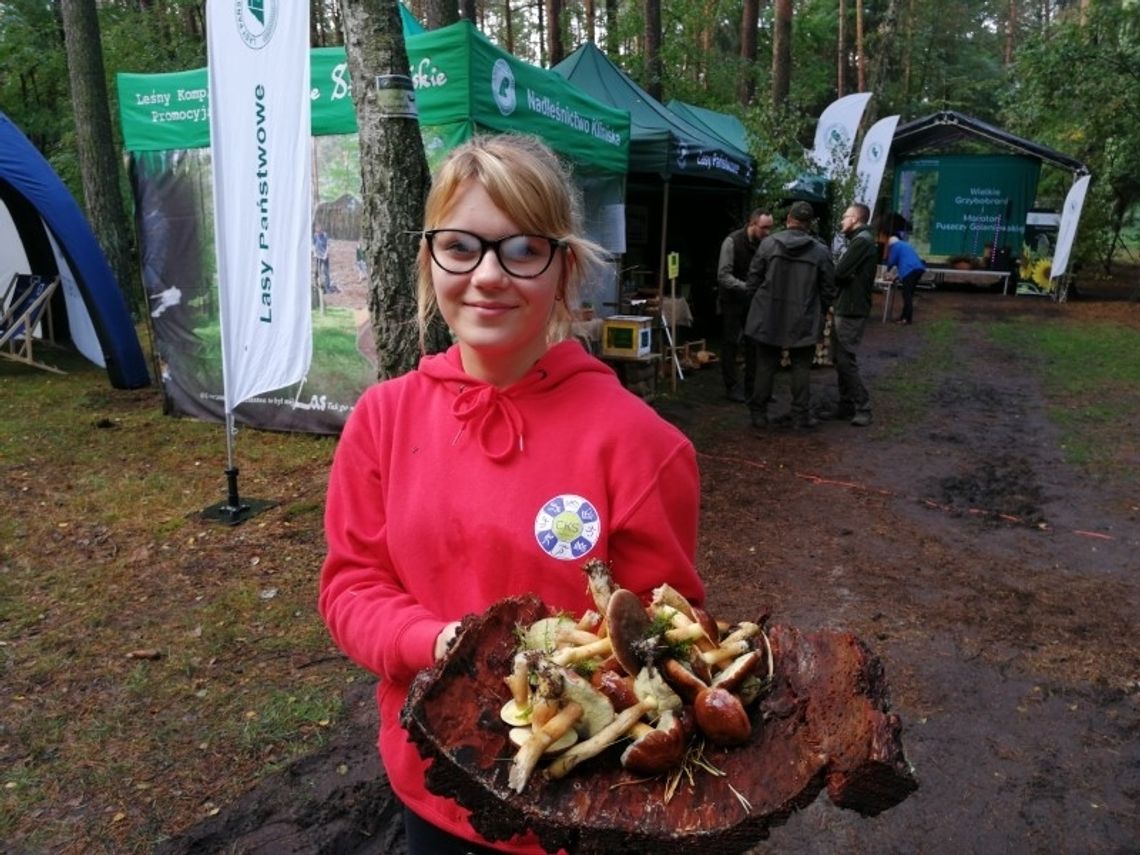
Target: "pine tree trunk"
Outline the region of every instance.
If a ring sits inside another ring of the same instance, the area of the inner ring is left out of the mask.
[[[378,90],[377,77],[383,75],[402,76],[410,88],[409,65],[397,4],[391,0],[342,0],[348,57],[358,126],[363,202],[362,237],[369,268],[369,309],[378,358],[378,379],[396,377],[415,367],[420,354],[416,317],[415,285],[418,242],[415,235],[422,227],[423,204],[430,181],[416,117],[400,115],[391,98],[392,89]],[[438,327],[430,333],[425,348],[430,352],[447,347],[447,332]]]
[[[1017,0],[1009,0],[1008,15],[1006,23],[1006,35],[1003,61],[1006,66],[1012,65],[1013,61],[1016,28],[1018,16]],[[1084,8],[1082,4],[1082,12]]]
[[[645,0],[645,89],[654,98],[660,101],[662,97],[662,82],[661,45],[662,34],[661,23],[661,0]]]
[[[775,0],[774,5],[775,14],[772,47],[773,56],[772,71],[772,97],[773,105],[777,110],[785,108],[790,90],[791,58],[792,0]]]
[[[140,294],[131,247],[131,233],[121,193],[119,161],[114,144],[95,0],[69,0],[60,4],[61,8],[72,105],[75,120],[76,140],[87,216],[112,269],[128,305],[133,304],[132,296]]]
[[[846,0],[838,0],[837,39],[837,98],[845,96],[846,70]]]
[[[617,35],[618,19],[618,12],[619,0],[605,0],[605,18],[606,22],[605,53],[611,58],[616,58],[618,54],[618,39]]]
[[[563,5],[562,0],[546,0],[549,55],[548,67],[558,64],[566,57],[562,35],[562,13]]]
[[[596,9],[595,0],[585,0],[584,5],[584,9],[586,33],[586,37],[589,42],[596,44]]]
[[[452,24],[459,20],[458,0],[424,0],[424,24],[429,29],[435,29]],[[344,3],[345,8],[344,12],[346,20],[348,19],[348,9],[349,3]]]
[[[866,92],[866,60],[864,36],[864,5],[863,0],[856,0],[856,32],[855,37],[856,45],[857,92]]]
[[[749,106],[755,97],[756,79],[757,34],[759,13],[759,0],[744,0],[741,19],[740,48],[741,65],[737,88],[738,101],[743,106]]]

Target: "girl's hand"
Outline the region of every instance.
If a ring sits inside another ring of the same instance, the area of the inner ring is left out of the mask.
[[[458,630],[460,623],[456,621],[447,624],[440,632],[437,636],[434,643],[434,657],[435,661],[439,661],[446,653]]]

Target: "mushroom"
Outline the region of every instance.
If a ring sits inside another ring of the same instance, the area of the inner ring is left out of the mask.
[[[511,691],[512,699],[518,707],[528,707],[530,690],[529,684],[530,658],[525,652],[519,652],[514,656],[512,674],[504,679]]]
[[[596,604],[599,613],[606,614],[609,600],[616,587],[609,565],[597,558],[585,561],[583,569],[587,576],[588,591]]]
[[[764,660],[763,654],[756,650],[751,650],[736,658],[725,668],[714,677],[711,684],[714,687],[722,687],[734,693],[738,693],[745,680],[756,672]]]
[[[667,709],[678,710],[683,704],[682,699],[663,678],[659,670],[652,666],[646,666],[641,669],[634,680],[634,691],[639,699],[653,698],[657,708],[663,711]]]
[[[543,753],[569,730],[573,729],[574,724],[582,715],[583,711],[580,705],[569,702],[539,728],[534,731],[530,737],[516,752],[508,777],[508,786],[516,792],[521,793]]]
[[[643,727],[642,732],[622,753],[621,760],[623,767],[636,774],[647,775],[656,775],[676,767],[682,763],[687,747],[687,740],[682,721],[670,710],[666,710],[661,713],[655,728]]]
[[[591,683],[572,671],[562,670],[562,700],[575,703],[583,708],[583,715],[575,724],[575,730],[583,737],[589,737],[609,724],[615,716],[614,707],[608,697],[593,687]]]
[[[715,668],[746,653],[752,649],[751,642],[745,638],[733,641],[724,641],[720,646],[713,650],[701,653],[701,658],[710,666]]]
[[[652,623],[644,607],[636,595],[627,589],[618,589],[610,595],[606,612],[606,619],[615,657],[629,675],[635,675],[640,671],[643,663],[643,654],[637,647],[651,631]]]
[[[539,619],[529,626],[521,639],[521,646],[525,649],[549,652],[555,650],[559,645],[564,643],[564,636],[569,633],[575,633],[579,631],[576,620],[564,615]]]
[[[549,745],[542,753],[546,755],[557,753],[563,751],[579,740],[577,732],[572,726],[556,740]],[[520,748],[533,736],[534,732],[529,726],[512,727],[508,733],[511,742]]]
[[[723,687],[710,687],[700,692],[694,702],[693,709],[697,724],[702,733],[713,743],[722,746],[732,746],[742,744],[748,740],[751,734],[751,723],[741,699]]]
[[[618,713],[611,723],[588,739],[578,743],[557,757],[545,772],[546,778],[555,779],[563,777],[579,764],[599,754],[623,736],[645,715],[654,711],[657,707],[656,697],[647,696],[633,706]]]
[[[666,659],[661,666],[664,677],[669,684],[685,702],[690,704],[694,703],[698,694],[708,688],[707,684],[701,679],[688,667],[677,659]]]
[[[634,681],[632,677],[610,669],[600,668],[591,675],[591,685],[608,698],[616,711],[620,711],[636,704],[638,700],[634,690]]]
[[[568,665],[594,658],[606,658],[612,651],[612,639],[608,637],[598,638],[594,636],[594,640],[588,643],[577,646],[565,647],[554,651],[550,659],[558,665]]]
[[[723,686],[708,686],[701,681],[684,665],[676,660],[666,660],[662,667],[669,682],[686,701],[691,703],[698,728],[713,743],[725,746],[736,745],[747,741],[751,733],[751,724],[741,699]]]

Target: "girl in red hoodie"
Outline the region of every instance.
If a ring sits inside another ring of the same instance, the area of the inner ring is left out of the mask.
[[[327,557],[321,571],[319,608],[333,638],[350,658],[379,677],[380,754],[393,790],[406,807],[409,853],[542,852],[532,834],[490,844],[475,832],[459,804],[426,791],[423,762],[399,721],[411,678],[442,656],[461,619],[507,597],[533,591],[553,608],[580,615],[592,606],[581,565],[591,557],[611,562],[617,584],[644,595],[666,581],[696,603],[703,601],[703,586],[694,569],[700,486],[693,447],[685,436],[621,386],[613,372],[567,335],[579,288],[601,261],[600,249],[583,238],[571,180],[551,151],[534,138],[516,136],[477,137],[454,150],[439,170],[427,200],[419,259],[418,303],[421,332],[438,310],[458,342],[443,354],[422,357],[417,370],[367,389],[346,424],[331,471],[326,510]]]

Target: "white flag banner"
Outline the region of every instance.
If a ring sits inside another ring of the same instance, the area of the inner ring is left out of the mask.
[[[817,125],[811,159],[833,177],[846,169],[852,152],[857,130],[866,106],[871,97],[871,93],[857,93],[840,98],[833,102],[821,113]]]
[[[281,0],[207,0],[208,68],[216,248],[218,275],[225,408],[227,413],[253,396],[300,382],[308,371],[312,349],[310,302],[310,100],[309,3]]]
[[[1090,176],[1086,175],[1077,180],[1069,190],[1064,203],[1058,228],[1057,241],[1051,267],[1050,278],[1057,278],[1063,275],[1067,268],[1081,212],[1090,180]]]
[[[873,214],[895,130],[900,117],[895,115],[878,120],[864,135],[856,168],[857,182],[856,200],[867,206]]]

